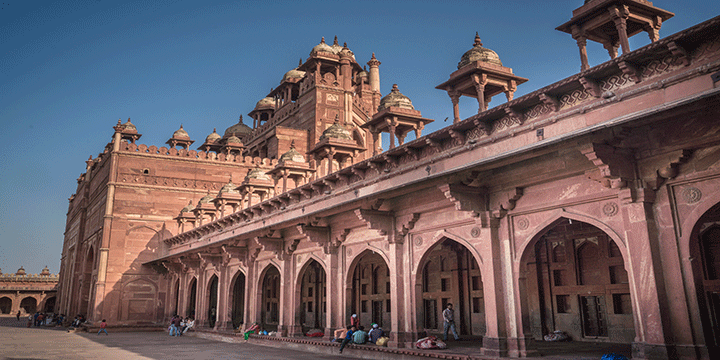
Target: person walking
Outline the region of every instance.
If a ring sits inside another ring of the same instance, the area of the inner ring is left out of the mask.
[[[451,329],[455,340],[459,340],[454,321],[454,314],[453,305],[450,303],[448,303],[446,308],[443,312],[444,326],[443,341],[447,341],[448,334],[448,330]]]
[[[104,318],[100,324],[100,329],[97,334],[99,335],[102,331],[103,332],[107,335],[109,335],[106,329],[107,325],[106,321]]]
[[[21,311],[18,311],[16,315],[17,320],[19,323],[20,319]]]

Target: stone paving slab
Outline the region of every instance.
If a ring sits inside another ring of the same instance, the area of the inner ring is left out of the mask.
[[[126,332],[114,333],[110,331],[110,335],[91,333],[70,333],[60,328],[27,328],[25,321],[17,322],[15,318],[1,317],[0,322],[0,359],[12,360],[27,359],[91,359],[96,360],[119,359],[280,359],[320,360],[337,359],[340,355],[328,355],[255,345],[247,343],[223,343],[191,336],[171,337],[165,332]],[[349,356],[342,356],[343,359],[357,359]]]

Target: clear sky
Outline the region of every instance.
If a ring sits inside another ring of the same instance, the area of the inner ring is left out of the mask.
[[[256,102],[279,84],[283,74],[305,60],[323,35],[330,44],[335,35],[353,51],[359,63],[364,66],[374,51],[380,62],[381,91],[386,95],[394,82],[424,116],[437,121],[425,130],[425,134],[452,123],[452,107],[448,94],[433,87],[447,80],[463,53],[471,48],[476,30],[486,47],[497,52],[505,66],[511,67],[516,75],[531,79],[518,87],[515,98],[579,72],[580,62],[577,47],[571,36],[554,29],[571,18],[572,10],[582,5],[583,0],[434,1],[175,1],[5,0],[0,5],[0,267],[4,273],[15,272],[22,264],[29,273],[38,273],[46,264],[53,273],[58,273],[69,197],[75,192],[79,175],[85,171],[85,160],[100,153],[111,138],[117,120],[131,118],[142,135],[140,143],[161,146],[182,123],[197,145],[216,127],[219,133],[236,122],[241,113],[247,119]],[[720,14],[720,0],[656,1],[654,5],[677,14],[662,25],[662,38]],[[601,45],[587,42],[591,67],[609,59]],[[461,101],[461,118],[476,113],[477,103],[465,97]],[[633,50],[650,43],[647,36],[641,33],[630,40]],[[490,107],[505,103],[504,96],[494,97]]]

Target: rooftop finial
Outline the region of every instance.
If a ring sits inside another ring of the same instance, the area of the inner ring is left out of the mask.
[[[295,142],[294,138],[291,142],[290,147],[290,149],[295,149]]]
[[[243,121],[243,117],[241,114],[239,118],[239,123],[242,123]]]
[[[371,58],[372,59],[376,59],[375,54],[373,51]]]
[[[339,114],[336,114],[334,121],[334,124],[339,124]]]
[[[391,91],[394,92],[399,92],[399,90],[397,84],[393,84]]]
[[[321,39],[321,43],[324,44],[325,44],[325,40],[324,35]]]
[[[334,40],[333,46],[334,45],[339,45],[337,35],[335,35]]]
[[[482,46],[482,43],[478,33],[477,31],[475,37],[474,42],[474,46]]]
[[[300,58],[299,60],[298,69],[302,64],[302,58]]]
[[[118,125],[121,125],[122,124],[121,119],[118,119]]]

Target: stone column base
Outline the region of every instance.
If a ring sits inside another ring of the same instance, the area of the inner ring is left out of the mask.
[[[496,338],[484,337],[482,351],[484,355],[495,357],[530,357],[539,355],[533,347],[533,339],[528,337],[518,338]]]
[[[681,358],[678,353],[677,349],[674,345],[664,344],[659,344],[635,343],[632,343],[632,357],[635,359],[664,360]],[[696,358],[697,354],[692,354],[691,358]],[[686,349],[688,347],[682,347]]]
[[[288,329],[288,336],[293,337],[299,337],[304,336],[303,330],[301,325],[291,325],[287,327]]]

